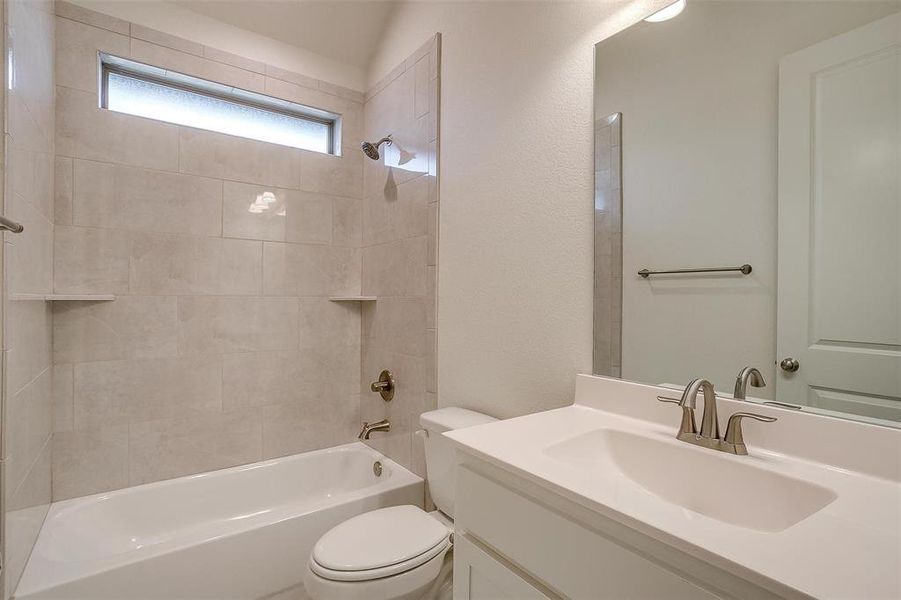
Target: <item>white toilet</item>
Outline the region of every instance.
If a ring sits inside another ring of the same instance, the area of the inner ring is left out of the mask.
[[[307,592],[313,600],[417,600],[443,586],[450,574],[452,559],[448,552],[452,546],[455,475],[455,462],[452,442],[443,436],[442,432],[496,421],[493,417],[465,409],[451,407],[423,413],[419,421],[426,433],[424,441],[427,475],[431,496],[438,510],[428,513],[415,506],[397,506],[370,511],[347,520],[328,531],[318,540],[310,556],[304,582]]]

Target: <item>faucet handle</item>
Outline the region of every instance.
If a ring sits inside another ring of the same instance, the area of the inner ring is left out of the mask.
[[[698,430],[694,416],[694,408],[687,406],[681,406],[681,401],[675,398],[664,396],[657,396],[657,400],[661,402],[680,405],[682,409],[682,418],[677,436],[682,434],[693,435],[697,434]]]
[[[742,418],[749,418],[763,422],[774,422],[778,418],[747,412],[737,412],[730,416],[727,423],[726,433],[723,439],[724,443],[734,446],[736,454],[747,455],[747,450],[743,438],[741,423]]]

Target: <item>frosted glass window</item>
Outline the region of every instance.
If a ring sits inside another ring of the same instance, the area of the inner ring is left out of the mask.
[[[171,81],[160,76],[109,69],[105,69],[102,104],[110,110],[211,131],[324,153],[334,153],[333,141],[335,122],[326,113],[284,101],[173,73]],[[317,116],[299,114],[306,109]],[[272,103],[273,108],[266,107],[265,103]]]

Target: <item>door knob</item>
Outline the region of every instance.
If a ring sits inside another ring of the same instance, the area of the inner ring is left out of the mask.
[[[787,357],[779,363],[780,368],[786,372],[793,373],[799,370],[800,366],[799,361],[791,357]]]

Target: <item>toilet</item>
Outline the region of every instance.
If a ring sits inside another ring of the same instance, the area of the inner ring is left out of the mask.
[[[308,561],[304,582],[308,595],[314,600],[425,600],[424,596],[435,598],[448,592],[452,563],[454,490],[455,486],[455,460],[453,443],[440,434],[448,431],[496,421],[493,417],[461,408],[451,407],[423,413],[419,422],[425,433],[424,441],[427,477],[432,498],[438,510],[428,513],[416,506],[408,505],[377,509],[348,519],[325,533],[316,543]]]

